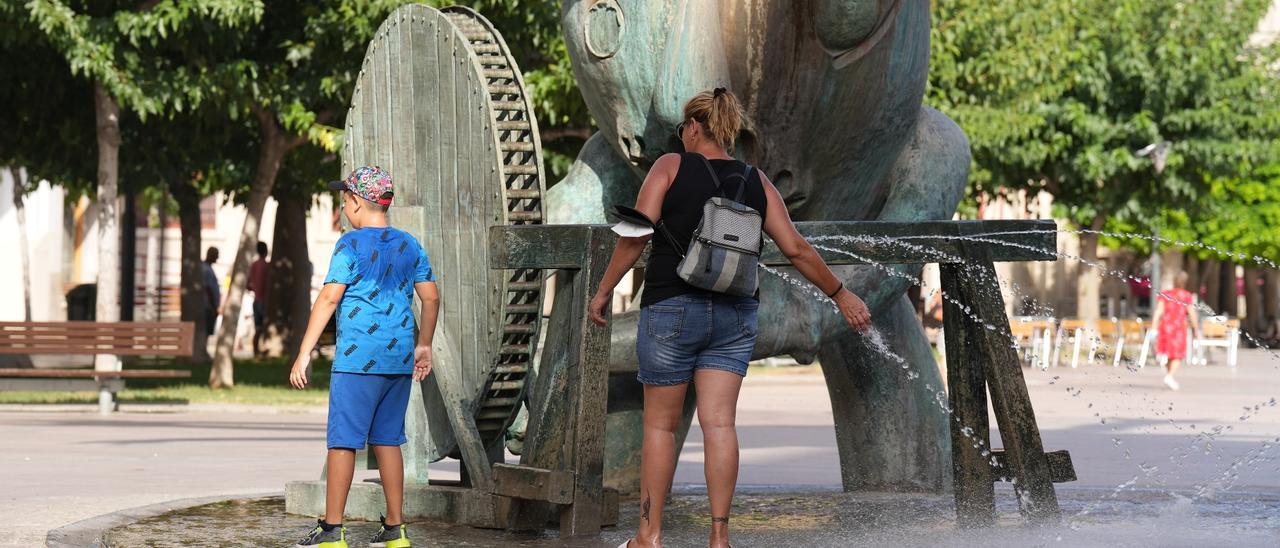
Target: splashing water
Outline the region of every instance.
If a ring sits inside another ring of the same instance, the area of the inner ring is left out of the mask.
[[[1240,477],[1239,469],[1253,467],[1269,460],[1269,453],[1280,445],[1280,438],[1264,442],[1259,448],[1226,464],[1217,480],[1199,486],[1193,499],[1197,500],[1231,488]],[[1098,270],[1105,276],[1125,280],[1141,280],[1124,272],[1108,269],[1104,264],[1068,254],[1018,243],[984,237],[991,236],[1038,233],[1043,231],[1007,231],[962,236],[928,237],[969,241],[1016,247],[1052,254],[1060,259],[1067,259]],[[1197,451],[1186,451],[1171,458],[1173,466],[1164,469],[1144,462],[1138,465],[1140,473],[1117,487],[1108,495],[1101,498],[1076,515],[1076,520],[1088,515],[1096,505],[1110,499],[1116,499],[1120,493],[1136,488],[1141,480],[1154,480],[1159,484],[1165,483],[1160,474],[1168,475],[1176,472]],[[903,241],[919,237],[907,236],[898,238],[872,237],[823,236],[810,240],[894,246],[898,246],[938,258],[940,262],[955,263],[957,259],[937,250]],[[1116,237],[1134,237],[1213,251],[1221,255],[1241,260],[1250,260],[1245,254],[1233,253],[1199,243],[1190,243],[1143,235],[1110,233],[1087,230],[1056,232],[1092,233]],[[1191,436],[1190,448],[1203,447],[1206,455],[1217,452],[1219,461],[1224,457],[1213,444],[1213,440],[1224,433],[1231,431],[1231,427],[1217,427]],[[817,248],[854,257],[893,276],[903,278],[915,284],[922,284],[917,278],[851,252],[837,248],[815,245]],[[960,303],[943,292],[942,298],[957,306],[962,312],[987,329],[1008,336],[1016,349],[1017,339],[1006,329],[1002,329],[976,316],[971,308]],[[877,330],[867,334],[867,340],[875,350],[896,358],[908,372],[908,379],[914,381],[920,376],[889,349]],[[1158,291],[1157,296],[1173,302],[1178,302],[1214,317],[1218,314],[1202,302],[1181,302],[1165,291]],[[1275,398],[1246,408],[1238,420],[1244,422],[1255,416],[1266,407],[1275,406]],[[810,286],[773,269],[768,269],[815,298],[826,298]],[[1119,349],[1096,337],[1090,340],[1089,355],[1101,350],[1103,355]],[[996,276],[995,272],[976,266],[963,269],[980,280]],[[1280,356],[1250,334],[1242,330],[1241,334],[1276,360],[1280,362]],[[1122,355],[1118,361],[1123,361],[1126,370],[1136,372],[1145,365]],[[945,391],[937,391],[934,398],[941,409],[951,415]],[[1028,298],[1036,312],[1047,312],[1046,316],[1054,316],[1052,307],[1042,305]],[[1016,296],[1024,292],[1015,284],[998,281],[998,286],[1008,289]],[[1015,491],[1024,505],[1029,502],[1023,489],[1014,482]],[[1256,255],[1251,260],[1277,269],[1277,264]],[[964,426],[960,432],[969,439],[974,439],[974,431]],[[1068,387],[1068,391],[1076,398],[1082,394],[1081,389]],[[1054,354],[1055,362],[1063,340],[1059,337]],[[1124,441],[1113,437],[1114,445],[1120,449]],[[1127,460],[1131,454],[1128,448],[1123,448],[1123,455]],[[1182,430],[1171,416],[1169,423]],[[1107,424],[1106,417],[1099,417],[1100,424]],[[995,467],[996,462],[993,456],[989,462]],[[1186,427],[1195,431],[1195,424]],[[1050,384],[1059,380],[1056,375]],[[983,450],[984,457],[991,453]]]

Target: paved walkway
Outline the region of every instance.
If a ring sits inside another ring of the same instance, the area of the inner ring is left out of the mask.
[[[181,498],[280,492],[285,481],[318,476],[323,457],[324,409],[287,412],[258,408],[219,408],[194,406],[158,412],[125,411],[106,418],[84,411],[0,411],[0,431],[7,442],[0,463],[0,545],[40,546],[47,530],[108,512]],[[1183,391],[1166,391],[1155,368],[1133,372],[1102,366],[1025,371],[1047,449],[1070,449],[1081,481],[1063,487],[1114,487],[1138,476],[1140,485],[1190,488],[1216,482],[1243,491],[1280,491],[1279,450],[1263,450],[1263,442],[1280,437],[1280,409],[1272,403],[1280,394],[1280,359],[1257,351],[1242,351],[1240,368],[1189,368],[1182,377]],[[744,385],[739,421],[742,449],[741,484],[839,488],[839,471],[827,393],[816,368],[805,374],[752,375]],[[683,453],[677,483],[702,483],[701,437],[695,428]],[[1222,429],[1207,449],[1198,433]],[[442,476],[456,475],[456,463],[442,465]],[[1231,463],[1253,460],[1236,470],[1240,477],[1232,479]]]

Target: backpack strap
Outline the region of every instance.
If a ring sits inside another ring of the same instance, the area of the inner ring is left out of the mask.
[[[721,197],[725,197],[723,191],[723,185],[715,170],[711,165],[706,157],[700,154],[697,154],[707,169],[715,185],[717,191]],[[743,181],[739,188],[739,192],[734,200],[740,202],[747,182],[746,176],[750,173],[751,167],[749,164],[746,171],[743,175],[734,174],[735,177],[742,177]]]
[[[742,175],[743,179],[733,200],[739,203],[743,203],[743,199],[746,188],[749,182],[751,173],[754,169],[754,167],[748,164]]]
[[[682,259],[685,257],[685,253],[681,248],[679,244],[662,220],[659,220],[656,226],[657,230],[664,235],[672,247],[680,255]]]

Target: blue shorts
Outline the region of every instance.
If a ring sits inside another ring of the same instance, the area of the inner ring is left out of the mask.
[[[398,446],[407,442],[405,431],[405,418],[412,382],[411,375],[392,375],[333,372],[331,376],[327,433],[327,447],[358,450],[368,445]]]
[[[744,297],[695,295],[680,295],[641,308],[637,335],[637,353],[639,361],[638,381],[647,385],[675,385],[689,382],[697,369],[718,369],[745,376],[755,345],[758,326],[758,300]]]

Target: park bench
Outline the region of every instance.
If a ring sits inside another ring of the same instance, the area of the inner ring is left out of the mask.
[[[93,390],[98,392],[100,410],[107,414],[116,408],[115,394],[123,389],[125,378],[190,378],[190,371],[155,369],[123,369],[120,357],[125,356],[159,356],[188,357],[192,355],[194,324],[190,322],[74,322],[0,322],[0,354],[37,355],[111,355],[116,357],[116,367],[112,370],[0,368],[0,390],[82,391]]]

